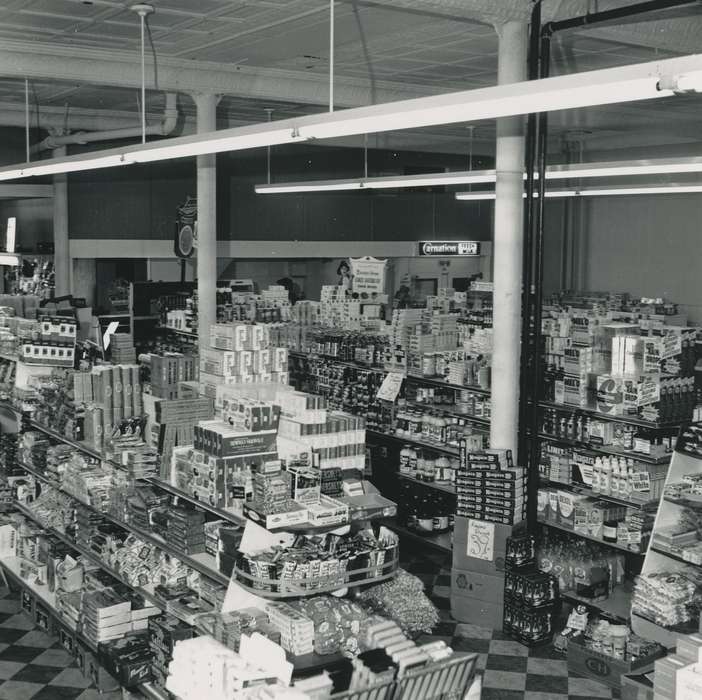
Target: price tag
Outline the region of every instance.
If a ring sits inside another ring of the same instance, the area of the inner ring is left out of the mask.
[[[488,561],[494,561],[494,550],[495,528],[494,523],[470,519],[468,523],[467,550],[467,556]]]
[[[385,377],[382,384],[379,389],[376,396],[377,399],[391,402],[395,401],[400,391],[404,378],[403,374],[396,372],[390,372]]]
[[[631,474],[630,483],[632,490],[639,492],[650,491],[650,476],[648,472],[637,472],[632,475]]]

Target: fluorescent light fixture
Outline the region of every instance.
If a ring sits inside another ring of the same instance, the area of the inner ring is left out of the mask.
[[[659,98],[673,95],[676,90],[666,86],[679,76],[689,76],[702,71],[702,54],[663,60],[477,89],[351,109],[347,109],[181,137],[47,161],[10,166],[0,169],[0,181],[59,172],[68,172],[186,157],[305,141],[467,122],[501,117]]]
[[[7,253],[0,253],[0,266],[19,266],[19,256],[15,254]]]
[[[637,186],[629,185],[596,187],[545,191],[545,198],[562,198],[596,196],[616,196],[687,193],[702,193],[702,184],[671,184],[669,185],[647,185]],[[483,191],[481,192],[460,192],[455,194],[456,200],[469,201],[496,200],[496,191]],[[538,197],[536,191],[533,196]],[[525,199],[526,194],[522,194]]]
[[[438,172],[439,173],[405,176],[394,176],[348,179],[307,181],[256,185],[255,191],[260,194],[270,194],[370,189],[425,187],[446,185],[469,184],[488,184],[496,182],[496,170],[476,170],[470,171]],[[586,163],[547,166],[546,180],[555,180],[690,173],[702,173],[702,157],[690,156],[686,157]]]
[[[355,179],[325,180],[256,185],[255,191],[260,194],[272,194],[340,190],[381,189],[423,187],[464,184],[487,184],[496,182],[496,174],[494,170],[484,170],[480,171],[453,171],[419,175],[375,177]]]

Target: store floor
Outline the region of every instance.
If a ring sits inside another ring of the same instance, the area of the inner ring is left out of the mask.
[[[569,676],[565,657],[550,647],[529,648],[509,638],[501,632],[468,624],[458,623],[452,618],[450,610],[450,560],[440,556],[410,556],[406,560],[401,552],[401,565],[422,580],[428,593],[439,610],[441,621],[430,635],[420,636],[420,641],[442,639],[456,650],[478,653],[478,669],[483,675],[482,700],[590,700],[619,698],[619,692],[588,678]]]
[[[28,615],[20,612],[19,593],[15,591],[4,595],[0,594],[0,700],[121,700],[122,692],[100,694],[78,669],[71,655],[62,648],[55,637],[51,637],[35,627]]]

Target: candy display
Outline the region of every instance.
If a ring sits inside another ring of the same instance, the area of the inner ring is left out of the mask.
[[[396,622],[404,632],[411,636],[422,632],[429,632],[439,621],[438,611],[431,601],[426,596],[422,582],[416,577],[400,569],[397,576],[393,579],[360,593],[357,599],[372,610]]]
[[[293,547],[270,549],[254,555],[238,554],[235,573],[238,580],[244,585],[259,591],[262,596],[268,593],[298,595],[318,591],[333,590],[350,585],[359,585],[393,574],[397,568],[398,535],[382,526],[376,534],[371,529],[361,530],[352,536],[327,535],[322,538],[298,536]]]

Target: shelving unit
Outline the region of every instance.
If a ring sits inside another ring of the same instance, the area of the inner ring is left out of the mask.
[[[677,545],[672,549],[665,543],[679,527],[681,514],[687,509],[702,510],[699,495],[694,493],[694,479],[702,479],[702,424],[685,426],[681,429],[664,488],[664,495],[660,502],[651,539],[651,543],[643,564],[641,575],[642,580],[650,575],[692,572],[697,576],[702,572],[702,566],[686,560],[681,552],[695,545],[702,545],[702,540],[697,535],[697,542]],[[678,635],[698,631],[700,623],[694,613],[690,621],[674,627],[668,627],[651,618],[645,609],[634,607],[632,611],[632,628],[636,633],[670,647],[674,646]],[[695,498],[687,498],[683,495],[686,491]]]
[[[661,429],[678,427],[680,422],[671,421],[659,422],[654,422],[642,419],[634,416],[605,414],[600,412],[591,405],[586,407],[569,404],[563,404],[542,400],[538,402],[538,406],[542,408],[552,409],[566,411],[571,411],[583,413],[600,420],[605,420],[650,429]]]
[[[456,495],[456,490],[454,485],[446,482],[428,481],[421,480],[411,475],[399,473],[398,477],[421,485],[428,488],[432,488],[452,495]]]
[[[399,524],[394,521],[383,521],[385,525],[400,535],[412,540],[416,542],[420,542],[433,549],[446,553],[452,552],[452,541],[450,533],[443,533],[427,535],[422,535]]]
[[[624,584],[616,587],[608,598],[598,601],[593,601],[583,597],[571,591],[560,591],[561,598],[575,605],[582,604],[599,611],[620,621],[625,621],[630,618],[631,596],[633,585],[630,581]]]
[[[536,521],[541,525],[565,532],[574,537],[579,538],[586,539],[595,543],[635,555],[641,556],[645,555],[645,551],[632,550],[619,543],[613,542],[608,542],[602,539],[596,538],[586,534],[577,532],[558,523],[549,520],[539,519]]]
[[[661,457],[654,457],[641,453],[612,446],[606,446],[594,445],[543,433],[538,434],[540,440],[562,444],[591,451],[605,455],[629,458],[645,463],[656,465],[668,464],[673,454],[667,454]]]
[[[658,501],[639,502],[621,498],[593,491],[587,487],[576,484],[559,482],[541,478],[539,482],[542,486],[565,489],[600,500],[609,502],[627,507],[636,508],[647,510],[656,509]]]
[[[60,488],[36,470],[23,463],[17,462],[20,467],[44,483],[72,498],[76,503],[99,515],[108,521],[152,544],[202,574],[215,581],[224,585],[228,585],[229,579],[217,570],[215,558],[205,553],[190,555],[184,554],[175,546],[167,542],[161,537],[154,533],[146,532],[125,521],[119,519],[109,513],[101,511],[78,499],[70,493]]]
[[[367,434],[378,439],[387,439],[404,444],[410,445],[435,452],[449,455],[455,457],[459,457],[459,449],[447,446],[436,445],[432,443],[427,443],[388,433],[382,432],[372,429],[366,429]]]

